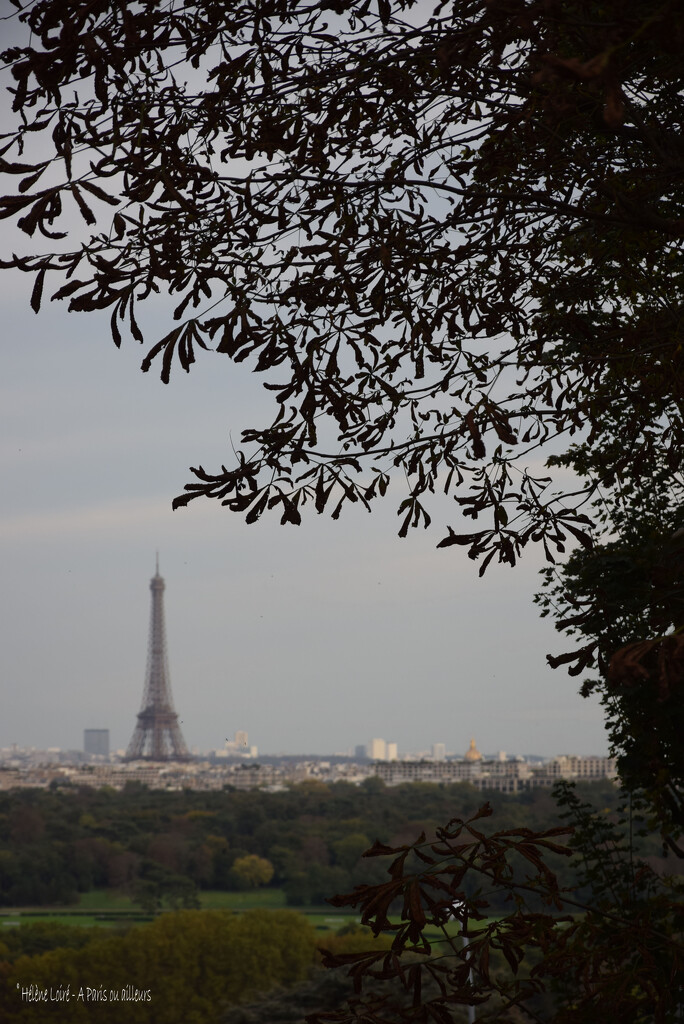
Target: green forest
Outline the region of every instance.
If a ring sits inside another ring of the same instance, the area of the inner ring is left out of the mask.
[[[104,888],[127,891],[144,908],[195,906],[201,890],[243,891],[263,885],[283,889],[288,906],[321,905],[329,896],[348,891],[357,883],[381,879],[385,868],[361,856],[376,840],[393,845],[409,842],[452,818],[472,814],[487,798],[466,784],[441,786],[418,783],[389,788],[372,777],[361,785],[313,782],[297,785],[284,792],[160,792],[132,783],[122,791],[89,788],[12,791],[0,795],[0,906],[76,905],[82,893]],[[550,790],[541,789],[517,796],[494,794],[497,828],[548,828],[557,823],[558,811]],[[617,790],[610,782],[583,787],[597,805],[614,813],[618,802]],[[557,864],[569,885],[574,881],[565,863]],[[655,858],[661,850],[654,839],[647,850]]]

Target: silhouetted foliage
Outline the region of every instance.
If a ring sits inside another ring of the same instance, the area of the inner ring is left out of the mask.
[[[543,1021],[549,1024],[591,1024],[608,1018],[623,1022],[673,1022],[680,1019],[684,947],[680,941],[684,891],[682,884],[662,879],[636,857],[617,826],[577,797],[572,787],[564,784],[557,793],[573,827],[536,832],[526,828],[487,832],[482,821],[493,813],[489,804],[468,820],[454,819],[427,841],[423,834],[415,842],[393,848],[375,843],[366,857],[393,857],[385,883],[357,886],[353,892],[330,900],[334,905],[357,907],[374,932],[394,935],[391,950],[328,955],[324,961],[331,968],[344,969],[354,979],[357,996],[343,1008],[309,1015],[309,1024],[338,1024],[435,1021],[445,1024],[462,1020],[464,1006],[476,1006],[478,1021]],[[577,853],[581,880],[591,891],[591,900],[584,903],[574,890],[563,889],[545,861],[548,851],[568,856]],[[492,917],[491,896],[504,891],[510,905],[502,916]],[[392,982],[399,1005],[388,1006],[386,995],[375,990],[375,981]],[[514,864],[522,860],[527,867],[522,879]],[[427,936],[435,928],[442,933],[439,942]],[[558,843],[573,832],[569,847]],[[432,983],[428,995],[423,982]]]
[[[607,503],[603,511],[607,537],[590,551],[575,551],[563,567],[545,570],[545,588],[537,599],[545,614],[553,613],[558,630],[575,639],[575,648],[547,659],[555,667],[566,664],[571,675],[584,677],[582,693],[599,692],[606,711],[607,723],[622,782],[647,810],[651,828],[659,831],[671,850],[684,857],[679,839],[684,831],[684,723],[682,630],[684,626],[684,540],[681,485],[677,477],[656,466],[647,483],[637,489],[623,488],[620,498]]]
[[[208,494],[254,522],[270,507],[286,522],[299,524],[304,503],[337,517],[344,502],[369,503],[385,493],[392,475],[408,480],[399,533],[430,520],[429,497],[436,488],[453,494],[463,514],[485,522],[477,533],[450,529],[441,545],[466,544],[471,556],[513,563],[527,542],[540,541],[551,559],[569,540],[590,546],[585,498],[621,478],[638,479],[661,455],[677,471],[683,450],[681,317],[682,149],[675,127],[683,118],[680,78],[684,25],[676,0],[491,2],[460,0],[430,6],[411,0],[333,2],[190,0],[179,7],[156,0],[114,4],[76,0],[13,0],[27,35],[3,53],[11,70],[15,124],[2,138],[2,170],[19,183],[0,203],[0,212],[41,244],[4,262],[36,276],[31,305],[39,310],[45,283],[59,279],[53,296],[78,312],[110,311],[112,338],[120,345],[124,328],[142,342],[135,309],[160,293],[174,296],[176,323],[146,352],[143,369],[159,364],[163,381],[211,349],[262,374],[276,406],[272,424],[245,430],[235,466],[211,473],[200,467],[176,506]],[[554,494],[535,461],[550,454],[552,462],[577,469],[586,483]],[[558,457],[558,438],[575,438]]]

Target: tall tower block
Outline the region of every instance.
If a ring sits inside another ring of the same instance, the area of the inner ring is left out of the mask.
[[[141,710],[138,714],[136,727],[126,753],[126,760],[174,761],[187,759],[189,754],[181,733],[172,699],[165,636],[163,598],[165,583],[159,572],[157,557],[156,572],[150,583],[151,597],[151,611],[146,674]]]

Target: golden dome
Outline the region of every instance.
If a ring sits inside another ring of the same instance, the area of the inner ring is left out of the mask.
[[[483,756],[479,751],[476,746],[474,738],[471,738],[470,745],[468,750],[464,756],[466,761],[477,761],[482,760]]]

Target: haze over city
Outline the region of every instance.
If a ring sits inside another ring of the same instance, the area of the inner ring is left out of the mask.
[[[577,682],[545,664],[545,653],[562,649],[562,641],[532,603],[542,557],[534,550],[514,569],[492,565],[482,580],[462,549],[435,550],[442,526],[460,522],[456,507],[444,498],[432,507],[437,528],[399,540],[392,496],[369,513],[348,507],[337,522],[307,509],[302,527],[280,527],[274,518],[248,527],[239,517],[206,500],[172,513],[171,500],[189,479],[190,464],[213,469],[229,459],[243,427],[252,424],[265,400],[259,379],[208,354],[188,376],[177,373],[168,386],[138,370],[142,351],[130,340],[117,352],[108,336],[106,317],[68,315],[60,304],[47,305],[37,318],[28,308],[28,283],[3,279],[4,342],[2,353],[2,501],[0,527],[2,558],[2,683],[4,707],[0,743],[81,748],[84,727],[109,727],[114,748],[128,745],[144,683],[151,578],[157,550],[166,584],[166,621],[173,695],[187,744],[200,749],[219,748],[236,729],[245,729],[263,753],[333,752],[382,735],[397,741],[401,750],[426,749],[435,741],[462,752],[473,734],[483,749],[545,755],[607,752],[600,705],[577,696]]]

